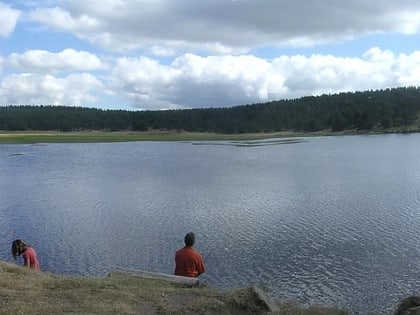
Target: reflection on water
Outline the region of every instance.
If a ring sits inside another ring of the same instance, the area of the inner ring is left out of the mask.
[[[262,286],[276,298],[292,300],[305,304],[321,303],[347,308],[356,313],[390,313],[401,298],[417,293],[420,283],[420,213],[420,182],[419,135],[386,135],[378,136],[320,137],[243,143],[231,142],[186,143],[174,142],[152,142],[89,144],[0,145],[0,259],[11,261],[10,244],[14,238],[24,238],[37,249],[43,270],[59,274],[102,275],[117,267],[172,273],[174,266],[174,251],[183,245],[183,235],[192,229],[197,235],[197,248],[203,253],[208,271],[202,279],[212,286],[226,289],[255,284]]]

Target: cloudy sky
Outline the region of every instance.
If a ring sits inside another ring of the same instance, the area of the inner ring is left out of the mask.
[[[231,106],[322,94],[420,85],[420,0],[380,0],[376,1],[358,0],[0,0],[0,105],[19,104],[45,104],[93,107],[107,109],[164,109]]]

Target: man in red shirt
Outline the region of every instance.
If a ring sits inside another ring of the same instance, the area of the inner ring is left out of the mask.
[[[184,241],[186,246],[176,251],[175,258],[175,275],[187,277],[197,277],[201,274],[205,272],[204,262],[201,255],[198,251],[193,248],[195,241],[195,236],[193,232],[190,232],[185,235]]]

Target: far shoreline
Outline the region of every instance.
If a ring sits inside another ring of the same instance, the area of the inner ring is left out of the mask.
[[[304,132],[284,131],[278,132],[256,133],[230,134],[222,134],[206,132],[164,131],[155,130],[142,132],[130,131],[89,131],[91,130],[70,132],[58,131],[0,131],[0,144],[26,144],[49,143],[91,143],[114,142],[154,141],[244,141],[261,140],[275,138],[290,138],[303,137],[326,136],[363,135],[388,134],[415,133],[420,132],[418,128],[408,129],[380,130],[355,130],[333,131],[327,130],[312,132]]]

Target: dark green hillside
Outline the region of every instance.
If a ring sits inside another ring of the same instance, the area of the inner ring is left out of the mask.
[[[6,106],[0,107],[0,130],[10,131],[47,130],[75,131],[86,130],[107,130],[114,131],[131,130],[135,131],[158,130],[179,130],[193,132],[211,132],[229,134],[289,131],[310,132],[325,130],[337,131],[348,130],[380,130],[393,129],[404,130],[417,121],[420,109],[420,87],[407,87],[382,90],[307,97],[290,100],[282,100],[259,104],[245,105],[228,108],[212,108],[158,111],[143,111],[103,110],[90,108],[59,106]],[[414,126],[416,130],[420,127]]]

